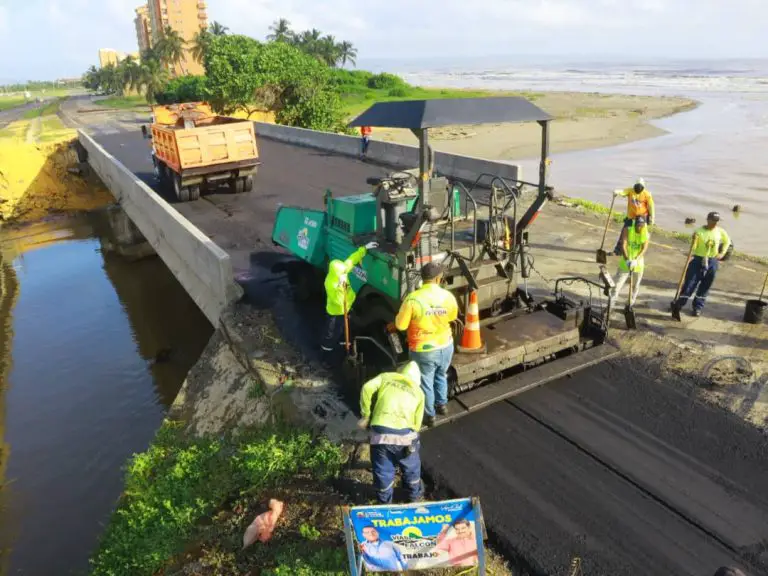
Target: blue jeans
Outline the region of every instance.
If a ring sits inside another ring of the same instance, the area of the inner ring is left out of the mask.
[[[418,500],[421,495],[421,480],[420,443],[418,439],[410,446],[383,444],[371,445],[371,458],[374,486],[377,492],[377,499],[380,504],[388,504],[392,502],[397,467],[401,470],[405,490],[409,501],[414,502]],[[407,434],[413,432],[410,430],[394,430],[378,426],[374,426],[372,431],[393,434]]]
[[[435,416],[435,406],[441,406],[448,403],[448,390],[447,371],[450,366],[454,350],[452,341],[448,346],[434,350],[420,352],[410,351],[410,357],[419,367],[421,374],[421,387],[425,395],[425,413],[429,416]]]
[[[699,256],[694,256],[687,270],[683,288],[678,303],[679,307],[682,308],[696,291],[692,306],[695,311],[701,311],[704,307],[707,295],[712,286],[715,279],[718,268],[718,261],[715,257],[709,258],[708,268],[704,268],[704,259]]]

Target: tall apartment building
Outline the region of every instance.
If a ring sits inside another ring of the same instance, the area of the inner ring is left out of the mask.
[[[147,8],[149,15],[151,34],[151,42],[153,46],[161,38],[166,26],[178,32],[188,42],[183,60],[173,71],[178,74],[204,74],[203,66],[192,57],[191,52],[193,39],[200,29],[208,28],[207,5],[204,0],[148,0]]]
[[[152,37],[149,8],[147,5],[143,5],[135,9],[136,14],[135,23],[139,51],[142,52],[152,47]]]

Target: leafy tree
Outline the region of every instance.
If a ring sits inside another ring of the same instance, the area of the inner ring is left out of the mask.
[[[290,27],[290,23],[286,18],[281,18],[273,23],[268,29],[272,32],[267,36],[267,40],[277,42],[286,42],[290,43],[294,38],[294,34]]]
[[[335,130],[341,126],[342,115],[339,97],[330,82],[330,71],[328,67],[299,49],[284,42],[261,43],[245,36],[232,35],[213,39],[205,64],[208,79],[207,88],[211,103],[218,112],[229,113],[240,109],[249,113],[261,109],[275,110],[278,122],[285,124],[323,130]]]
[[[341,66],[344,67],[349,61],[353,66],[356,65],[357,50],[354,47],[352,43],[347,41],[342,41],[338,46],[339,51],[338,56],[341,62]]]
[[[228,27],[225,26],[214,20],[210,25],[208,30],[212,36],[223,36],[227,34],[229,30]]]
[[[205,76],[186,75],[175,78],[169,81],[162,91],[156,94],[156,99],[159,104],[168,104],[184,102],[203,101],[207,99],[206,84],[207,80]]]

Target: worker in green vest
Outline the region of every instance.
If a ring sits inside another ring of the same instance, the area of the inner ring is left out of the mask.
[[[365,383],[361,391],[360,404],[362,418],[358,423],[359,428],[371,430],[370,443],[372,471],[378,502],[382,504],[390,504],[392,500],[397,468],[402,474],[404,487],[410,502],[418,501],[422,494],[419,431],[423,423],[425,396],[420,386],[421,376],[417,362],[409,361],[397,372],[385,372]]]
[[[621,249],[621,256],[614,289],[611,294],[612,306],[628,279],[632,276],[632,292],[629,296],[630,307],[634,304],[639,292],[644,270],[644,256],[648,248],[650,235],[645,217],[637,215],[632,226],[623,229],[620,241]]]
[[[348,314],[356,298],[356,294],[350,284],[348,275],[363,259],[369,250],[379,247],[377,242],[370,242],[358,249],[345,260],[334,259],[329,264],[329,270],[324,282],[324,287],[326,294],[326,309],[327,317],[321,347],[330,362],[338,349],[344,333],[344,315]]]
[[[725,258],[731,243],[729,235],[723,228],[719,226],[720,216],[719,212],[710,212],[707,216],[707,225],[697,228],[693,235],[694,246],[692,259],[687,269],[685,278],[681,293],[675,304],[680,308],[684,307],[690,297],[694,296],[692,307],[692,314],[696,317],[700,316],[703,310],[707,296],[714,282],[720,261]]]

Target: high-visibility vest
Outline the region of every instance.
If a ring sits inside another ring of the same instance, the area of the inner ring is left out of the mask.
[[[637,258],[649,237],[648,226],[643,227],[642,232],[637,233],[635,226],[632,226],[627,229],[627,249],[629,260],[636,260],[635,272],[642,272],[644,269],[644,257]],[[627,260],[622,256],[619,265],[620,270],[624,272],[629,272],[629,268],[627,264]]]
[[[712,258],[716,256],[720,253],[725,254],[731,243],[729,236],[725,230],[717,225],[712,231],[703,226],[694,231],[697,239],[696,245],[693,253],[695,256]]]
[[[349,311],[356,298],[356,295],[349,282],[348,277],[349,272],[362,261],[367,251],[365,247],[361,247],[345,260],[332,260],[329,265],[329,271],[324,282],[324,286],[326,293],[326,312],[332,316],[340,316]],[[346,292],[346,311],[344,307],[345,299]]]
[[[400,372],[390,372],[384,373],[365,383],[361,391],[360,407],[362,418],[369,419],[371,426],[382,426],[397,430],[409,429],[417,432],[421,427],[423,415],[425,398],[420,386],[420,372],[416,363],[412,361],[406,364]],[[374,394],[376,400],[371,417],[371,405]],[[396,443],[383,441],[378,443]]]
[[[443,348],[452,343],[452,334],[450,322],[456,319],[458,314],[458,305],[453,294],[434,283],[426,283],[419,289],[413,292],[406,297],[395,320],[396,327],[400,330],[407,330],[409,348],[413,351],[421,352]]]

